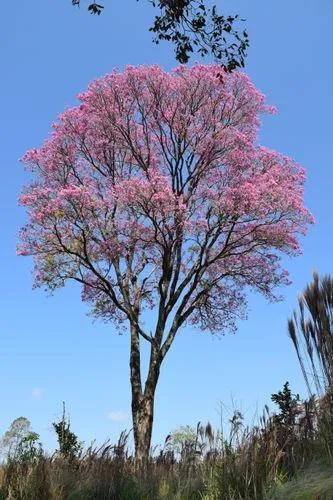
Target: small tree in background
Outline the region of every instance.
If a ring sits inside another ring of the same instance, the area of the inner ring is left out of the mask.
[[[184,461],[189,460],[194,460],[196,457],[196,452],[200,453],[198,435],[196,429],[188,425],[185,426],[181,426],[175,430],[167,437],[166,444],[167,448],[171,450],[174,455],[179,459]]]
[[[70,428],[70,420],[66,417],[65,410],[65,404],[63,404],[63,412],[61,420],[52,424],[57,436],[58,448],[57,452],[61,457],[70,461],[74,461],[77,457],[78,458],[82,450],[82,443],[78,439],[75,433],[72,432]]]
[[[312,282],[306,286],[304,291],[299,298],[299,312],[294,311],[293,317],[288,320],[288,331],[294,345],[302,371],[305,380],[310,394],[313,392],[313,384],[314,382],[316,392],[320,395],[328,393],[332,393],[333,387],[333,278],[328,275],[320,278],[318,274],[314,271]]]
[[[19,417],[12,422],[9,429],[7,430],[2,438],[0,443],[2,451],[9,461],[30,464],[39,459],[43,454],[42,446],[39,439],[40,439],[38,434],[32,431],[30,421],[24,417]]]
[[[256,144],[260,113],[271,111],[245,74],[225,71],[218,65],[205,66],[197,65],[191,68],[181,67],[168,74],[158,67],[128,67],[124,73],[115,72],[91,84],[86,92],[80,95],[81,104],[61,115],[52,135],[40,149],[28,152],[23,159],[35,175],[35,180],[21,197],[21,203],[28,209],[29,221],[21,233],[20,255],[34,255],[36,284],[53,291],[72,279],[82,285],[82,299],[91,303],[94,314],[123,328],[128,325],[130,337],[130,372],[134,437],[136,456],[139,461],[147,458],[150,450],[155,392],[162,364],[180,328],[189,323],[201,329],[216,332],[235,331],[238,318],[245,318],[246,292],[250,289],[261,293],[270,300],[276,299],[275,287],[288,283],[287,273],[279,267],[279,253],[299,254],[298,236],[313,219],[303,205],[304,171],[290,159]],[[145,383],[141,369],[141,342],[150,345],[150,359]]]
[[[217,444],[221,444],[221,437],[219,433],[214,433],[212,426],[209,422],[205,425],[203,425],[199,421],[196,428],[188,425],[179,427],[169,434],[166,439],[162,452],[166,457],[170,457],[174,460],[178,460],[183,463],[186,462],[193,462],[205,456],[207,458],[212,456],[217,453]]]
[[[271,399],[279,408],[279,413],[275,414],[273,419],[275,423],[284,427],[290,432],[295,426],[297,417],[300,412],[300,406],[301,402],[300,398],[298,394],[292,394],[289,385],[288,381],[283,385],[283,390],[278,392],[279,393],[272,394]]]
[[[12,422],[9,428],[5,433],[1,439],[1,448],[5,454],[9,455],[17,448],[19,444],[31,431],[31,423],[27,418],[23,417],[19,417]]]

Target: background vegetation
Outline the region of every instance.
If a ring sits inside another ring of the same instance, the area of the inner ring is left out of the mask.
[[[270,414],[267,407],[254,427],[245,427],[241,412],[235,411],[230,421],[230,428],[227,435],[221,429],[214,431],[210,425],[198,424],[196,429],[185,427],[178,429],[167,437],[164,446],[154,449],[148,465],[144,470],[137,467],[128,447],[128,433],[123,432],[116,444],[106,443],[99,448],[93,445],[85,449],[71,429],[64,412],[61,420],[53,425],[58,441],[58,450],[51,456],[44,452],[38,435],[31,430],[29,422],[22,417],[14,421],[1,442],[7,457],[0,470],[0,498],[20,500],[129,499],[260,499],[333,498],[332,466],[333,440],[333,417],[331,401],[328,395],[320,399],[312,397],[305,401],[293,395],[287,381],[282,390],[271,396],[277,407],[277,412]]]
[[[333,499],[333,418],[332,367],[331,359],[332,345],[333,278],[326,276],[321,278],[315,273],[312,280],[299,298],[299,314],[295,313],[289,323],[289,330],[310,393],[313,383],[317,393],[303,401],[298,394],[293,394],[288,382],[276,393],[272,394],[271,399],[277,410],[271,414],[267,405],[256,424],[250,427],[245,425],[242,413],[235,410],[229,422],[228,433],[222,428],[215,430],[209,425],[199,423],[195,429],[188,426],[179,428],[167,436],[164,445],[153,449],[148,464],[139,467],[128,446],[129,433],[122,432],[117,443],[106,442],[100,447],[93,445],[85,448],[71,428],[64,406],[62,418],[52,425],[57,437],[58,447],[52,457],[44,452],[38,435],[31,428],[30,422],[24,416],[16,419],[2,438],[3,463],[0,469],[0,499],[27,500],[159,499],[223,499],[227,500],[329,499]]]

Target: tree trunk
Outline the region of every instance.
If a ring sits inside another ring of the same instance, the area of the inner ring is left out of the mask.
[[[150,359],[148,376],[143,391],[141,379],[140,350],[140,338],[135,324],[131,326],[131,347],[130,362],[132,397],[132,409],[133,429],[135,449],[135,458],[138,465],[145,465],[148,460],[150,451],[152,432],[155,390],[159,376],[160,366],[161,361],[159,356],[159,352],[156,346],[152,346]]]
[[[135,448],[135,457],[137,464],[142,466],[146,465],[149,457],[150,451],[152,432],[153,418],[154,396],[146,396],[142,394],[138,401],[132,398],[132,406],[133,428]]]

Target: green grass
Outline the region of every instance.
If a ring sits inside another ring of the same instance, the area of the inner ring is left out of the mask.
[[[296,478],[278,487],[267,496],[267,500],[333,500],[333,466],[321,467],[317,466],[309,469],[297,475]]]

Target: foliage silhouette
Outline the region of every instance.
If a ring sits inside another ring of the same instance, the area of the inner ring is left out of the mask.
[[[216,6],[208,7],[205,0],[150,0],[151,5],[159,10],[159,14],[155,16],[153,24],[149,30],[155,35],[153,41],[157,44],[163,41],[168,41],[174,44],[176,60],[182,63],[187,63],[195,50],[202,56],[211,55],[215,60],[220,62],[227,70],[231,71],[238,67],[243,67],[249,43],[249,38],[247,32],[241,26],[244,21],[237,15],[219,15]],[[104,9],[104,5],[94,2],[88,4],[88,11],[99,16]],[[72,0],[72,4],[78,6],[82,3],[82,0]]]

